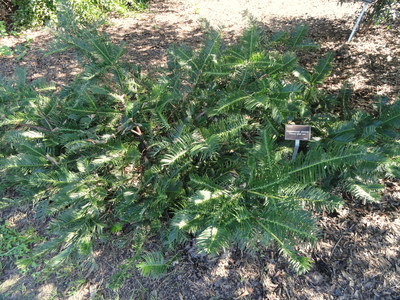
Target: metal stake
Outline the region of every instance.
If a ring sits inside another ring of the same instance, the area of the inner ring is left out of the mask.
[[[292,156],[292,160],[294,160],[296,158],[299,148],[300,144],[300,140],[295,140],[295,144]]]
[[[372,1],[373,0],[363,0],[364,4],[362,11],[360,15],[357,20],[356,24],[355,25],[347,42],[351,42],[352,39],[357,30],[360,23],[365,12],[369,5]]]

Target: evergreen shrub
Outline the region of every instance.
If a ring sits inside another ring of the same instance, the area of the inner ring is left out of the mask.
[[[343,204],[342,193],[351,194],[364,201],[378,201],[383,187],[379,179],[399,176],[399,153],[400,103],[377,102],[377,109],[372,113],[349,110],[347,103],[351,91],[346,85],[338,95],[327,95],[322,89],[324,80],[331,72],[334,55],[328,54],[308,70],[299,65],[297,55],[303,51],[311,51],[317,46],[306,39],[307,27],[299,26],[292,34],[278,33],[269,37],[258,27],[253,26],[246,30],[238,43],[227,46],[218,31],[210,30],[200,51],[196,51],[184,45],[171,47],[167,66],[156,78],[147,78],[140,73],[140,68],[123,62],[124,49],[96,30],[79,27],[63,28],[53,51],[75,49],[86,69],[72,83],[58,91],[52,86],[39,81],[27,82],[24,70],[19,70],[12,81],[2,79],[0,89],[0,185],[18,191],[17,203],[32,203],[38,217],[49,220],[47,241],[37,246],[32,256],[21,263],[28,264],[45,253],[50,266],[57,266],[69,259],[81,259],[90,265],[94,263],[93,253],[98,243],[117,231],[126,234],[146,227],[163,238],[164,245],[160,252],[146,254],[138,266],[145,275],[167,270],[161,252],[171,248],[176,249],[188,240],[193,239],[199,252],[213,254],[235,245],[250,251],[275,244],[297,272],[303,272],[311,268],[311,260],[297,251],[297,245],[314,243],[319,235],[313,211],[333,210]],[[284,124],[311,124],[315,139],[303,143],[297,158],[291,161],[293,143],[284,139]]]
[[[83,23],[92,23],[101,19],[108,13],[123,14],[129,11],[142,9],[146,6],[147,0],[10,0],[11,2],[8,6],[13,10],[11,18],[13,27],[18,28],[27,28],[45,25],[48,21],[56,21],[58,12],[64,10],[64,6],[71,7],[79,21]]]

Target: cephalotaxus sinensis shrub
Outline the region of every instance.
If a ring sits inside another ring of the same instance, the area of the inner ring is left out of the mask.
[[[27,264],[33,259],[47,253],[50,265],[58,265],[68,259],[82,259],[90,264],[97,241],[114,232],[146,227],[153,232],[160,232],[166,248],[175,248],[193,238],[199,252],[216,253],[234,245],[250,250],[275,244],[299,273],[310,269],[311,260],[295,251],[297,245],[315,242],[319,233],[312,211],[332,210],[343,204],[340,195],[331,193],[339,188],[363,200],[377,200],[382,189],[379,178],[399,176],[399,145],[400,103],[382,104],[376,113],[351,112],[345,104],[349,95],[347,86],[337,95],[325,95],[322,90],[324,80],[331,71],[332,54],[325,55],[310,71],[298,64],[297,53],[312,51],[315,45],[306,40],[307,28],[301,25],[292,34],[280,33],[268,37],[257,27],[249,27],[237,44],[226,46],[219,31],[209,30],[200,51],[195,51],[184,45],[171,47],[167,66],[157,78],[146,78],[140,74],[139,69],[122,61],[124,49],[96,30],[81,29],[61,30],[55,50],[75,49],[86,68],[72,83],[58,92],[49,85],[39,82],[27,83],[22,70],[13,81],[3,80],[0,90],[0,177],[2,186],[18,190],[18,201],[31,201],[40,216],[50,217],[48,241],[37,247],[30,259],[20,262]],[[284,124],[311,124],[315,138],[303,143],[298,156],[292,161],[293,143],[284,139]],[[170,261],[166,261],[160,252],[146,254],[138,266],[144,274],[153,275],[165,270]]]

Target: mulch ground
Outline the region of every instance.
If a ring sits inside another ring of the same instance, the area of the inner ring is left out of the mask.
[[[218,257],[197,256],[193,250],[194,246],[189,243],[181,250],[178,262],[167,275],[158,280],[142,278],[133,267],[117,293],[107,286],[112,275],[118,273],[118,265],[133,256],[133,250],[125,243],[113,242],[99,246],[96,271],[87,276],[83,273],[74,278],[57,273],[41,279],[19,274],[13,264],[7,264],[0,275],[0,299],[111,299],[150,299],[237,299],[400,299],[400,181],[388,181],[380,203],[364,205],[347,196],[347,206],[335,213],[318,215],[322,238],[313,248],[301,250],[314,258],[316,264],[309,273],[299,276],[290,271],[286,262],[274,249],[262,249],[256,254],[244,253],[234,247]],[[201,44],[204,30],[198,19],[205,18],[211,26],[224,26],[223,31],[228,42],[234,40],[247,24],[249,17],[264,25],[267,32],[292,29],[298,24],[308,24],[310,28],[310,38],[322,46],[317,52],[304,54],[301,59],[303,63],[310,66],[330,50],[336,53],[333,72],[324,87],[333,92],[338,90],[344,82],[348,82],[354,87],[351,106],[369,109],[376,95],[386,96],[392,101],[400,96],[400,31],[397,23],[390,28],[376,26],[359,31],[351,43],[346,42],[360,8],[360,4],[347,3],[338,7],[335,1],[319,0],[304,4],[304,1],[279,1],[243,0],[229,1],[159,0],[152,3],[150,11],[125,19],[113,19],[105,29],[115,42],[124,42],[127,48],[125,59],[142,67],[145,73],[166,64],[166,51],[172,43],[185,43],[196,48]],[[27,31],[19,37],[8,37],[0,39],[0,45],[6,45],[14,49],[19,45],[26,45],[26,38],[32,39],[26,55],[17,60],[17,55],[9,57],[0,57],[0,76],[12,77],[17,67],[26,67],[29,82],[42,77],[60,86],[69,83],[81,69],[72,52],[45,56],[45,48],[53,39],[53,34],[48,30]],[[0,218],[9,221],[21,230],[29,226],[40,226],[28,207],[0,211]],[[73,286],[74,280],[83,277],[85,284]]]

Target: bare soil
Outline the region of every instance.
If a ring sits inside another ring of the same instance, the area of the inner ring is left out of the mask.
[[[141,277],[135,268],[130,268],[124,276],[125,280],[118,290],[113,290],[109,284],[112,276],[120,270],[118,266],[133,256],[132,242],[126,237],[124,243],[117,239],[98,245],[97,270],[89,274],[66,268],[52,275],[39,273],[36,278],[18,273],[13,264],[6,265],[0,275],[0,299],[119,299],[189,299],[400,299],[400,181],[388,182],[381,203],[364,205],[347,196],[347,207],[332,214],[320,214],[321,239],[314,247],[303,251],[314,258],[316,264],[309,273],[299,276],[290,271],[286,262],[274,249],[262,249],[256,254],[243,253],[234,247],[218,257],[205,257],[196,255],[190,242],[181,250],[178,262],[165,277],[156,280]],[[140,65],[147,72],[166,64],[166,51],[171,44],[184,43],[196,48],[200,45],[205,30],[201,20],[206,20],[212,27],[221,27],[228,42],[234,41],[251,20],[263,25],[267,32],[292,29],[299,24],[308,24],[310,28],[310,37],[322,47],[317,52],[304,54],[302,62],[310,66],[329,51],[335,51],[336,55],[333,72],[325,86],[328,90],[337,91],[345,80],[353,85],[352,105],[369,109],[374,95],[385,95],[392,101],[400,96],[400,33],[398,23],[389,28],[381,26],[366,28],[358,32],[352,42],[346,43],[357,16],[361,9],[361,3],[346,3],[339,7],[334,0],[301,1],[255,0],[157,0],[152,2],[149,11],[126,18],[114,18],[105,29],[115,42],[125,42],[127,51],[125,57],[127,61]],[[59,85],[68,84],[81,69],[72,53],[44,55],[46,46],[53,40],[53,34],[47,29],[26,31],[21,37],[7,37],[0,39],[0,44],[14,48],[25,43],[26,38],[33,38],[28,53],[18,60],[15,55],[11,57],[0,57],[0,76],[11,77],[17,67],[26,67],[29,81],[42,77]],[[20,230],[33,225],[40,233],[42,225],[36,220],[30,207],[0,211],[0,219],[8,220]],[[149,240],[148,247],[157,246]]]

